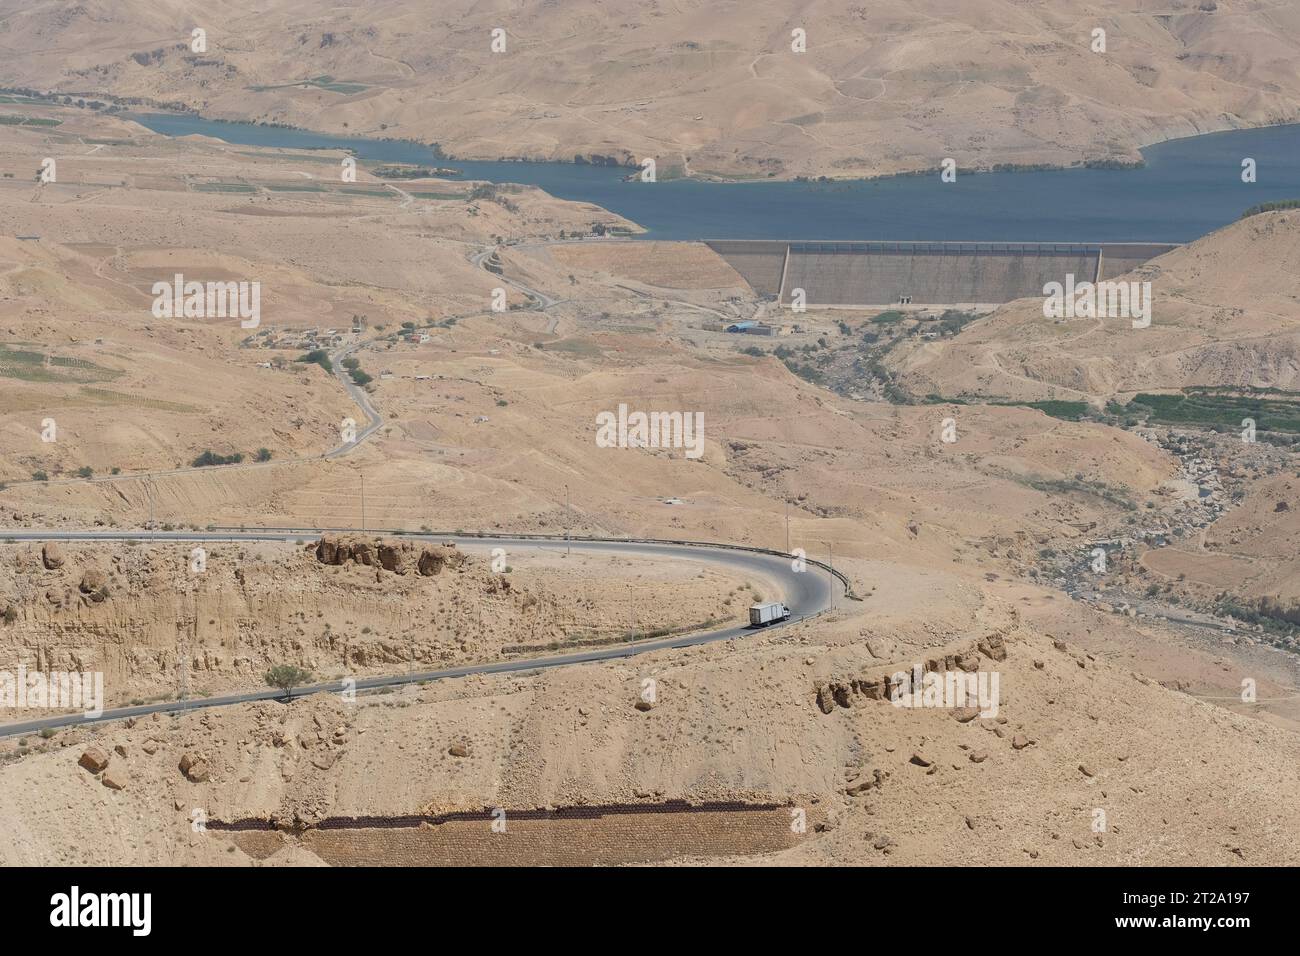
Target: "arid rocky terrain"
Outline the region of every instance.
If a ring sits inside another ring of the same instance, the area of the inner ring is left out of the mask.
[[[60,126],[0,128],[0,300],[0,665],[102,669],[111,703],[256,689],[269,666],[298,663],[324,678],[496,661],[650,629],[655,621],[734,622],[771,584],[689,564],[552,553],[493,569],[490,555],[389,533],[471,531],[669,538],[787,549],[833,562],[853,591],[820,617],[718,643],[577,666],[407,684],[342,699],[332,693],[139,718],[0,740],[0,863],[281,864],[479,860],[490,819],[412,826],[386,844],[367,826],[323,830],[321,821],[686,803],[722,815],[703,837],[661,822],[656,861],[896,864],[1293,864],[1300,860],[1300,674],[1292,632],[1218,614],[1213,599],[1295,601],[1296,446],[1102,414],[1062,418],[1032,403],[1070,398],[1101,410],[1138,392],[1205,386],[1295,388],[1295,213],[1256,216],[1144,266],[1159,295],[1153,328],[1120,335],[1103,324],[1053,327],[1020,301],[936,340],[902,338],[877,365],[851,364],[877,316],[847,312],[801,314],[775,342],[722,332],[724,323],[771,309],[702,244],[558,239],[618,217],[531,191],[440,184],[452,197],[401,196],[358,168],[359,193],[276,190],[342,158],[158,139],[121,119],[50,107]],[[288,543],[211,543],[203,577],[188,573],[189,543],[4,541],[31,530],[157,531],[262,526],[373,529]],[[231,318],[154,318],[150,287],[175,272],[263,281],[262,326],[250,331]],[[700,410],[706,423],[703,453],[595,445],[595,416],[620,404]],[[997,713],[895,707],[880,697],[892,675],[929,662],[929,670],[997,671],[1001,689]],[[635,863],[642,843],[633,823],[603,833],[588,860]],[[50,136],[85,151],[61,162],[57,184],[31,181]],[[831,388],[813,372],[843,347],[855,386]],[[365,426],[369,407],[380,424],[356,443],[341,440],[341,420]],[[1100,541],[1113,557],[1104,576],[1088,564]],[[1245,22],[1281,11],[1219,5]],[[195,464],[206,451],[240,462]],[[369,376],[345,381],[346,358]],[[498,286],[514,308],[491,310]],[[886,382],[910,400],[882,400]],[[337,374],[306,356],[321,350]]]

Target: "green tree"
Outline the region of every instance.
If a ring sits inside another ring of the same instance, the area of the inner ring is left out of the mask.
[[[287,664],[280,664],[272,667],[264,674],[264,681],[270,686],[276,687],[284,691],[286,698],[291,698],[294,687],[299,686],[307,682],[312,676],[310,672],[295,665]]]
[[[333,372],[333,366],[327,352],[321,349],[317,349],[306,353],[295,361],[302,363],[309,363],[318,365],[328,372]]]

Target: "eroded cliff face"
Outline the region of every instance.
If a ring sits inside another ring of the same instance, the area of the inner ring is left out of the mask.
[[[147,548],[133,545],[14,547],[0,574],[0,670],[24,664],[31,670],[103,671],[109,702],[174,694],[187,680],[190,693],[206,693],[256,683],[270,664],[296,663],[320,677],[492,658],[507,644],[560,638],[562,617],[554,595],[532,593],[448,545],[423,545],[347,536],[291,549],[224,543],[200,549],[191,544]]]

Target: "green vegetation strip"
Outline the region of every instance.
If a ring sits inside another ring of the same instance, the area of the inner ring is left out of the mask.
[[[1242,213],[1241,218],[1243,219],[1271,211],[1276,211],[1300,208],[1300,199],[1290,199],[1263,203],[1250,207]]]
[[[253,193],[257,190],[253,186],[241,183],[197,183],[192,186],[196,191],[203,192],[228,193]]]
[[[102,367],[83,359],[60,356],[52,356],[42,352],[23,349],[12,349],[0,345],[0,376],[31,382],[76,384],[109,380],[121,375],[119,371]]]
[[[1244,604],[1225,596],[1217,603],[1216,613],[1229,615],[1248,624],[1258,624],[1270,632],[1290,635],[1295,634],[1300,626],[1300,603],[1284,603],[1279,599],[1266,597]]]
[[[983,405],[1002,407],[1021,407],[1039,410],[1052,417],[1068,421],[1081,421],[1092,408],[1086,401],[1044,400],[1029,402],[1021,402],[1006,400],[985,400],[963,397],[951,398],[931,393],[923,399],[926,404]]]
[[[61,125],[62,121],[58,120],[35,117],[27,117],[5,114],[7,115],[0,115],[0,125],[19,126],[54,127]]]
[[[1269,390],[1257,390],[1247,394],[1238,394],[1224,389],[1190,388],[1179,394],[1137,394],[1126,406],[1113,403],[1107,410],[1123,416],[1157,423],[1179,425],[1196,425],[1219,429],[1240,429],[1245,418],[1254,419],[1257,431],[1300,434],[1300,394]]]
[[[348,95],[365,91],[368,87],[364,84],[347,81],[338,81],[329,75],[323,75],[307,80],[275,85],[255,85],[247,88],[254,92],[263,92],[307,86],[312,87],[326,91]]]

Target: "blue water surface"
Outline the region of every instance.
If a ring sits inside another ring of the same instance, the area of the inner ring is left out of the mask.
[[[680,180],[653,183],[623,182],[629,169],[560,163],[483,162],[448,160],[431,147],[402,142],[345,137],[174,114],[141,114],[130,117],[156,132],[171,135],[203,134],[235,144],[288,148],[346,148],[365,160],[452,166],[466,179],[533,184],[560,198],[595,203],[647,228],[646,239],[866,239],[1102,242],[1107,241],[1189,242],[1234,220],[1249,206],[1269,201],[1300,198],[1300,125],[1219,132],[1166,142],[1144,149],[1145,167],[1125,170],[1078,169],[958,174],[955,183],[942,183],[938,174],[834,183],[768,181],[727,183]],[[1242,160],[1248,157],[1257,161],[1257,183],[1242,183]]]

